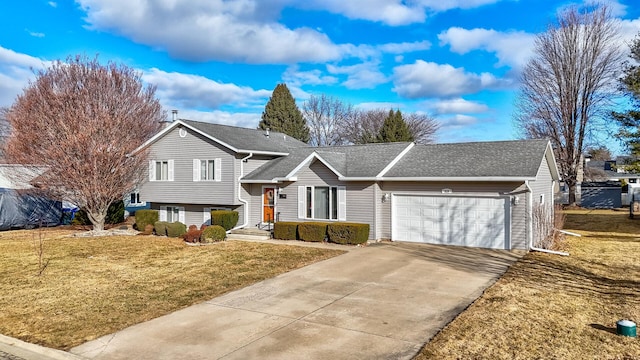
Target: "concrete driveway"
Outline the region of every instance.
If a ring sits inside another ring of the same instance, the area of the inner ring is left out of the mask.
[[[493,284],[521,254],[504,251],[403,243],[380,243],[353,250],[343,255],[293,271],[211,300],[123,330],[73,348],[72,353],[95,359],[313,359],[408,359],[413,357],[427,341]]]

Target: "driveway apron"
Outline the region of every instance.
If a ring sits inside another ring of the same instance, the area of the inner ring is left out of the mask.
[[[508,269],[523,254],[504,251],[404,243],[378,243],[269,279],[245,288],[91,341],[72,349],[72,353],[94,359],[330,359],[410,359],[442,328],[476,299]]]

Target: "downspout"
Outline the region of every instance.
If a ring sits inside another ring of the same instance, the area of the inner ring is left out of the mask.
[[[252,151],[249,155],[241,159],[240,168],[240,174],[237,180],[238,184],[238,200],[244,204],[244,219],[243,224],[237,226],[226,232],[229,233],[234,230],[246,227],[248,223],[249,212],[248,201],[241,198],[241,194],[242,190],[242,185],[240,181],[243,176],[243,163],[253,156]]]
[[[532,214],[533,208],[533,192],[529,184],[528,180],[525,180],[525,185],[527,189],[527,201],[528,205],[527,214],[528,230],[527,234],[529,245],[529,250],[565,256],[569,256],[569,253],[539,248],[533,246],[533,218]]]

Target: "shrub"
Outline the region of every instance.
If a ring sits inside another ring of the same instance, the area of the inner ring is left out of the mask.
[[[327,227],[328,223],[318,222],[303,222],[298,225],[298,234],[300,239],[304,241],[317,242],[321,242],[325,240],[327,233]]]
[[[167,226],[169,223],[165,221],[156,221],[154,225],[156,235],[161,236],[166,236],[167,234]]]
[[[367,242],[369,235],[369,224],[361,223],[352,223],[341,222],[337,223],[330,223],[327,228],[327,232],[329,241],[340,244],[361,244]]]
[[[298,222],[276,222],[274,225],[274,238],[278,239],[287,240],[297,240],[297,232]]]
[[[211,226],[207,226],[202,232],[201,240],[203,243],[207,243],[223,241],[226,237],[226,233],[225,229],[221,226],[217,225],[213,225]]]
[[[192,229],[190,225],[190,229],[182,236],[183,238],[186,242],[195,243],[201,241],[202,231],[197,229],[198,228]]]
[[[197,226],[192,224],[193,225],[189,225],[188,230],[189,231],[194,230],[198,230],[198,227]]]
[[[166,226],[167,236],[173,238],[179,238],[183,236],[187,231],[187,229],[186,225],[180,222],[171,222],[173,223],[168,223]]]
[[[135,221],[136,221],[135,225],[136,229],[141,231],[146,228],[146,225],[149,224],[154,225],[159,219],[159,214],[157,210],[141,209],[136,211]]]
[[[105,224],[116,224],[124,222],[124,203],[122,200],[112,203],[109,207],[105,219]],[[91,225],[89,218],[85,210],[81,209],[75,213],[73,220],[71,222],[72,225]]]
[[[239,218],[239,214],[237,211],[225,210],[212,210],[211,213],[211,225],[219,225],[223,227],[227,231],[235,227],[238,222]]]

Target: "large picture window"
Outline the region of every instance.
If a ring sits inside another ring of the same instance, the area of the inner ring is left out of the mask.
[[[345,188],[334,186],[308,186],[304,187],[300,187],[299,196],[303,196],[299,201],[299,206],[303,206],[304,211],[299,212],[300,218],[326,220],[343,220],[346,206],[345,203]],[[342,196],[338,195],[342,192]]]

